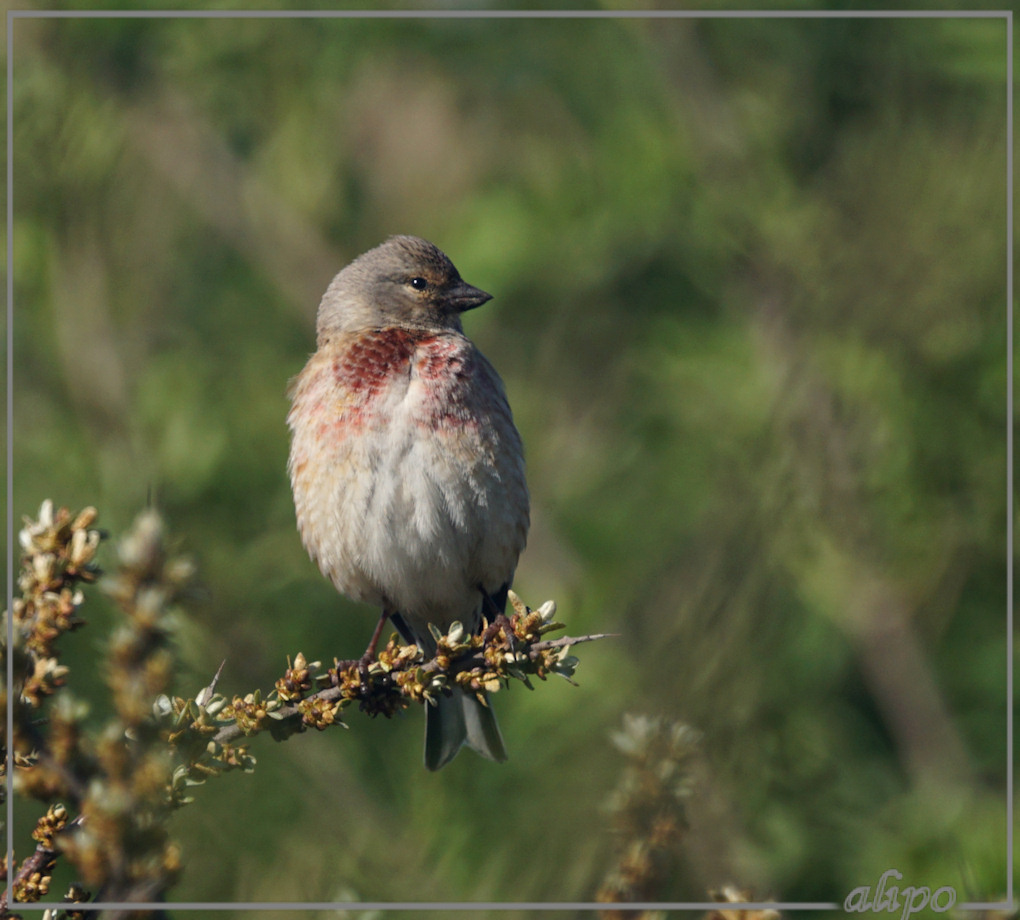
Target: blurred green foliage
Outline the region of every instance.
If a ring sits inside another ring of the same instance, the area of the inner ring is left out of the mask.
[[[181,633],[182,692],[195,693],[224,659],[223,693],[269,687],[293,652],[327,660],[363,649],[375,614],[340,599],[303,554],[286,477],[285,387],[314,346],[314,308],[329,279],[348,260],[393,233],[418,233],[445,249],[468,280],[497,295],[466,327],[503,375],[527,449],[534,524],[515,587],[532,606],[553,596],[570,632],[619,631],[623,639],[582,649],[579,682],[496,698],[512,760],[499,767],[465,753],[437,776],[421,768],[419,715],[259,745],[257,773],[218,780],[178,820],[187,873],[174,895],[185,900],[589,900],[612,860],[611,819],[604,806],[623,764],[608,740],[624,712],[664,713],[703,732],[703,774],[691,802],[683,872],[662,898],[694,900],[731,881],[767,898],[836,901],[895,866],[909,885],[955,886],[962,901],[1005,895],[1006,667],[1006,80],[1004,20],[746,20],[26,20],[14,21],[14,513],[33,513],[44,496],[74,507],[95,503],[115,534],[151,499],[201,567],[204,589]],[[68,640],[69,663],[86,679],[98,633],[88,629]]]

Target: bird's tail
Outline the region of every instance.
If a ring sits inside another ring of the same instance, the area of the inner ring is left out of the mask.
[[[438,696],[435,705],[426,705],[425,766],[431,771],[436,771],[452,760],[464,743],[483,756],[497,762],[504,762],[508,756],[493,709],[459,687],[454,687],[451,696]]]

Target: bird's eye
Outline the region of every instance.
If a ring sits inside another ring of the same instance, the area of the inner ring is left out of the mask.
[[[424,290],[428,287],[428,283],[426,279],[421,277],[415,277],[410,280],[410,285],[415,289],[420,291]]]

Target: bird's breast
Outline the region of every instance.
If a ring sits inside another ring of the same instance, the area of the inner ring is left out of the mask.
[[[432,429],[471,428],[477,426],[476,402],[485,394],[474,393],[475,364],[472,345],[463,337],[396,328],[387,328],[358,336],[336,352],[330,368],[333,386],[341,397],[344,423],[351,430],[389,425],[402,416],[416,426]]]
[[[309,551],[342,592],[377,604],[384,597],[404,611],[446,611],[450,620],[473,608],[479,583],[493,591],[511,578],[527,532],[527,498],[520,441],[496,372],[467,339],[462,335],[386,329],[323,345],[296,381],[290,423],[294,433],[290,465],[301,531]]]

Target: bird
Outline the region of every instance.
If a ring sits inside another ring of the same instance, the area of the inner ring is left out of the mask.
[[[530,510],[522,444],[499,373],[463,331],[461,315],[491,300],[491,295],[465,282],[447,255],[432,243],[416,236],[396,235],[354,259],[333,278],[319,304],[316,321],[316,350],[289,387],[291,444],[288,465],[300,538],[312,559],[343,596],[381,609],[377,627],[365,656],[370,659],[385,621],[390,620],[406,642],[417,644],[428,657],[437,651],[429,623],[445,634],[455,621],[475,633],[505,610],[508,592],[528,536]],[[505,744],[489,701],[455,686],[426,707],[424,766],[433,772],[450,762],[464,744],[496,763],[508,759]]]

